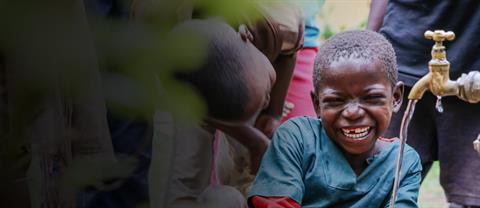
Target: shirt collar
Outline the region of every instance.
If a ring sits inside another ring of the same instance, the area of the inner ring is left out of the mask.
[[[321,134],[325,137],[321,137],[320,141],[322,144],[324,154],[321,155],[326,158],[322,158],[323,165],[322,165],[324,173],[326,177],[326,183],[331,187],[343,190],[356,190],[362,192],[367,192],[372,189],[380,177],[385,171],[394,166],[394,162],[384,162],[388,159],[395,158],[391,153],[396,145],[397,147],[399,140],[395,141],[377,154],[367,159],[367,163],[368,165],[362,173],[357,177],[355,173],[339,148],[328,136],[322,127]]]

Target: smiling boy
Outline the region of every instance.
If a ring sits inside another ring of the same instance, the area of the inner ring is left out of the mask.
[[[249,196],[249,205],[253,207],[388,207],[394,178],[395,159],[399,149],[399,140],[382,138],[381,136],[389,124],[392,113],[397,111],[402,102],[403,84],[397,81],[397,71],[395,54],[391,45],[384,37],[374,32],[366,31],[346,31],[338,34],[326,41],[321,47],[317,56],[313,77],[315,86],[312,98],[319,118],[300,117],[289,120],[277,130],[261,164],[260,169]],[[421,165],[418,154],[411,148],[407,146],[405,150],[398,196],[395,204],[399,207],[417,207],[417,197],[420,184]]]

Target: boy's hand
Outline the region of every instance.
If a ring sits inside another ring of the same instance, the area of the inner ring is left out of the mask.
[[[458,78],[457,82],[459,86],[460,90],[459,98],[460,98],[465,101],[472,103],[476,103],[480,102],[480,72],[476,71],[472,71],[467,74],[463,73],[460,78]]]
[[[293,103],[286,101],[285,102],[282,113],[282,118],[287,116],[295,106],[294,103]]]
[[[244,24],[241,24],[238,29],[238,31],[243,41],[246,41],[253,42],[254,38],[252,34]]]
[[[259,115],[255,123],[255,127],[265,134],[267,137],[271,139],[275,130],[277,129],[280,124],[280,123],[279,119],[267,114],[262,113],[262,114]]]

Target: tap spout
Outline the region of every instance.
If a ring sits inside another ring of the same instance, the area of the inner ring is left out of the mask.
[[[429,89],[430,77],[431,79],[430,73],[429,73],[423,77],[415,83],[415,84],[412,88],[408,96],[408,99],[411,100],[420,100],[425,92],[426,91]]]

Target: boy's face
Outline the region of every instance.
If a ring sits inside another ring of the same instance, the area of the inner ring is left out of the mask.
[[[314,103],[317,109],[317,114],[322,120],[323,125],[329,137],[342,148],[346,154],[357,155],[369,154],[373,148],[378,137],[380,137],[389,125],[392,112],[397,111],[401,103],[403,91],[403,85],[399,82],[393,88],[380,64],[376,62],[368,63],[368,61],[355,59],[344,59],[339,61],[332,63],[331,67],[323,72],[323,77],[319,87],[318,99],[314,99]]]

